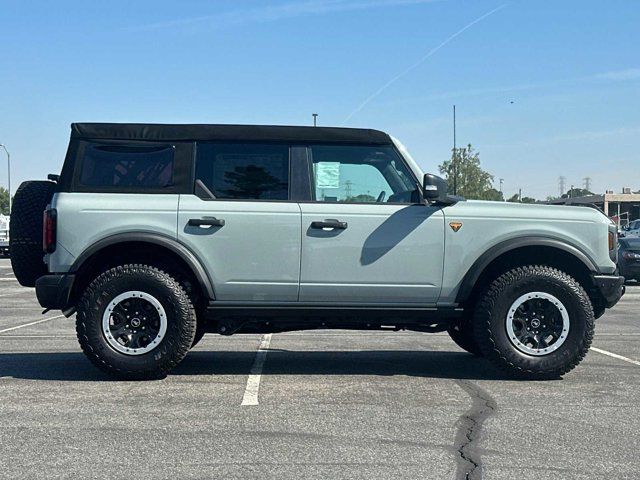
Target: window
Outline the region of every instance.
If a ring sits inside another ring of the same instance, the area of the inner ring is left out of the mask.
[[[312,151],[315,197],[317,201],[337,202],[380,203],[384,202],[397,203],[410,203],[414,201],[417,190],[417,185],[411,174],[393,147],[387,146],[378,147],[372,146],[312,146]]]
[[[223,199],[287,200],[289,196],[289,145],[249,144],[197,144],[196,180],[201,180],[216,198]]]
[[[136,187],[161,188],[171,186],[173,177],[174,147],[170,145],[152,146],[96,145],[88,145],[84,153],[79,181],[80,185],[92,187]]]

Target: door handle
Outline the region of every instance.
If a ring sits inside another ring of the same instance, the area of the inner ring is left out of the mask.
[[[348,223],[333,219],[327,219],[323,221],[313,221],[311,224],[311,228],[316,229],[323,229],[328,228],[345,230],[348,226]]]
[[[214,217],[206,217],[199,219],[188,219],[188,226],[198,226],[196,227],[208,226],[221,227],[225,225],[225,219],[218,219]]]

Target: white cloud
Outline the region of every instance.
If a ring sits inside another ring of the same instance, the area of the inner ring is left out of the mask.
[[[611,71],[598,74],[595,78],[606,80],[620,81],[624,81],[635,80],[640,79],[640,68],[630,68],[630,69]]]
[[[138,30],[151,30],[178,27],[186,27],[202,25],[212,28],[219,28],[256,23],[264,23],[303,16],[320,15],[329,13],[370,9],[372,8],[397,7],[429,3],[442,0],[307,0],[253,8],[234,10],[217,14],[194,17],[158,22],[140,26]]]

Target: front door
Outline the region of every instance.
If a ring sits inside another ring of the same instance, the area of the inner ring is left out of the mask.
[[[196,159],[195,194],[181,195],[178,218],[178,238],[199,257],[213,281],[217,302],[294,302],[298,299],[301,233],[300,225],[301,215],[298,203],[290,200],[289,145],[271,144],[199,143],[197,147]]]
[[[444,245],[444,216],[439,208],[416,203],[417,180],[392,146],[311,146],[313,184],[315,188],[314,202],[301,203],[302,217],[302,261],[300,283],[300,301],[356,305],[382,305],[399,304],[412,306],[436,304],[442,284]]]

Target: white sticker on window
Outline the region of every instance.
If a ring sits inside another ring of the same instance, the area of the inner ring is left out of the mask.
[[[316,165],[316,184],[317,188],[340,188],[340,162],[318,162]]]

